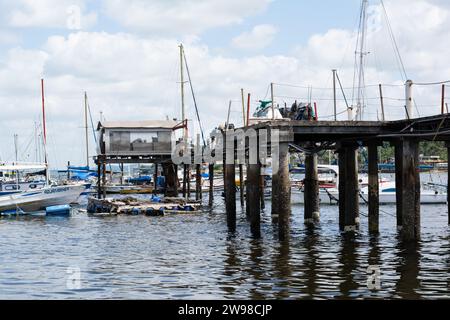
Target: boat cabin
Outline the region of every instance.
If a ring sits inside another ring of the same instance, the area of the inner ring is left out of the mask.
[[[180,123],[174,120],[168,120],[164,121],[127,121],[105,122],[99,122],[97,130],[98,132],[98,154],[102,154],[108,156],[162,156],[171,155],[172,149],[172,144],[175,140],[175,132],[178,128]]]

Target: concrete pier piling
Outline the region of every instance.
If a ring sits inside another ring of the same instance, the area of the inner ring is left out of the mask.
[[[374,143],[368,145],[368,161],[369,183],[369,198],[368,196],[369,206],[368,218],[369,228],[369,233],[375,234],[379,233],[379,185],[378,162],[378,145]]]
[[[290,231],[291,203],[291,188],[289,172],[289,147],[288,143],[281,142],[279,148],[279,166],[278,171],[275,175],[277,176],[278,181],[278,185],[276,189],[271,192],[277,193],[276,198],[278,202],[276,207],[278,211],[279,238],[282,240],[288,238]]]
[[[318,158],[317,153],[310,153],[306,154],[305,163],[305,169],[304,192],[304,220],[305,224],[310,224],[320,219],[320,205],[319,192],[318,165]]]

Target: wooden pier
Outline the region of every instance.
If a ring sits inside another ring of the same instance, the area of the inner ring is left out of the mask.
[[[331,150],[338,154],[339,162],[339,226],[343,233],[358,232],[360,221],[358,171],[357,151],[359,147],[367,147],[369,155],[369,233],[379,233],[379,206],[378,147],[387,142],[395,146],[397,205],[397,224],[402,238],[407,241],[420,239],[420,194],[421,190],[419,170],[419,142],[424,141],[445,141],[450,154],[450,114],[429,117],[386,122],[370,121],[302,121],[276,120],[263,122],[240,129],[246,132],[250,130],[260,131],[265,129],[269,134],[275,130],[279,132],[279,153],[271,155],[273,161],[277,161],[280,169],[272,175],[272,218],[278,225],[280,240],[288,237],[290,228],[291,204],[290,198],[291,188],[289,173],[289,161],[290,149],[297,153],[300,148],[306,152],[305,170],[304,201],[305,211],[304,220],[306,224],[312,224],[320,219],[320,211],[317,160],[317,153],[324,150]],[[246,201],[241,203],[246,205],[252,233],[256,237],[260,237],[260,219],[262,190],[259,178],[262,164],[258,162],[257,164],[247,164]],[[231,159],[227,159],[225,179],[227,221],[230,232],[236,230],[236,200],[235,167],[239,165],[235,157],[235,162]],[[236,138],[228,133],[223,138]],[[250,153],[246,152],[247,163]],[[270,142],[267,150],[271,149]]]

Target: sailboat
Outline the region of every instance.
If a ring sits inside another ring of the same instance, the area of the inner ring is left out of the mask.
[[[9,195],[0,196],[0,215],[20,214],[37,211],[45,210],[49,207],[54,206],[75,203],[81,194],[89,185],[82,183],[58,186],[59,185],[50,184],[49,175],[48,157],[47,153],[46,142],[45,102],[44,93],[44,81],[42,78],[41,82],[42,104],[43,130],[43,140],[45,160],[45,187],[38,190],[30,190],[18,193],[14,193]]]

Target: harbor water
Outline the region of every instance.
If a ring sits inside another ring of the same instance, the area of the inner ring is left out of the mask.
[[[172,215],[161,217],[132,216],[90,217],[81,211],[75,211],[71,217],[13,217],[0,219],[0,299],[325,299],[368,298],[450,298],[450,229],[447,222],[447,205],[422,205],[422,238],[417,244],[405,245],[399,240],[396,228],[395,206],[382,206],[380,216],[380,236],[372,237],[367,234],[367,206],[361,206],[361,226],[359,235],[344,237],[339,232],[337,206],[321,206],[321,222],[311,229],[303,225],[303,206],[294,204],[292,211],[290,241],[278,241],[276,224],[272,223],[269,201],[262,215],[262,239],[252,239],[245,214],[238,205],[238,225],[236,234],[228,234],[223,199],[220,195],[216,195],[215,207],[200,214]],[[379,287],[375,288],[368,286],[368,266],[379,269]]]

